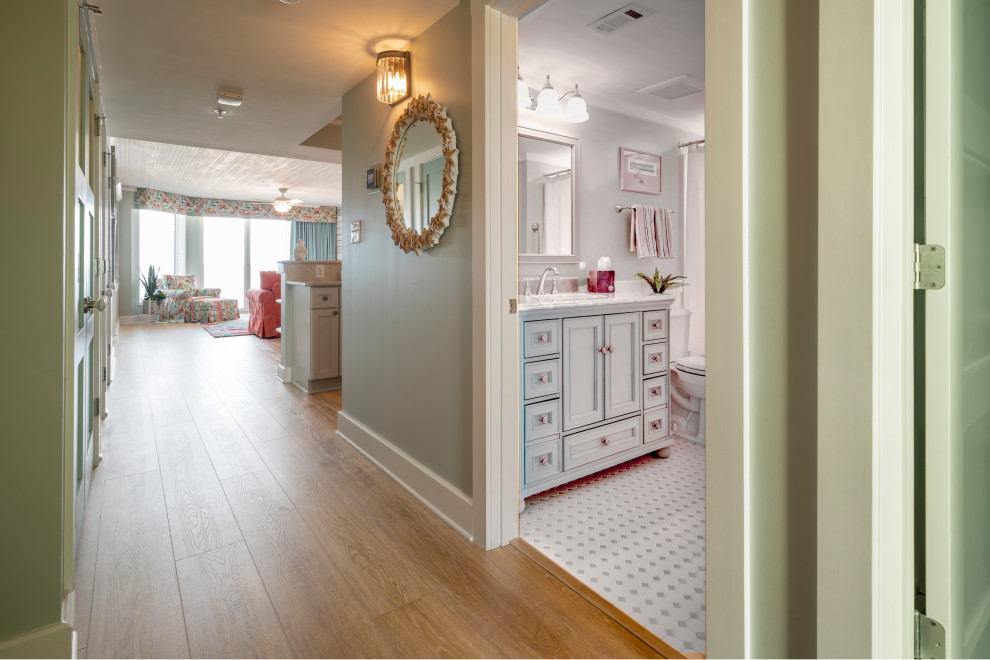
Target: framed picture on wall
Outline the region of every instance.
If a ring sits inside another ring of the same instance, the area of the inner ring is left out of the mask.
[[[661,195],[661,156],[626,148],[620,146],[620,169],[619,178],[621,191],[634,192],[657,195]]]

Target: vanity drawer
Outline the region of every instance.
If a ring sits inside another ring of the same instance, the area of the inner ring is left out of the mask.
[[[560,431],[560,399],[554,399],[549,401],[530,404],[524,406],[525,441],[529,443],[550,436],[558,435]]]
[[[642,444],[642,416],[632,418],[571,435],[565,437],[563,441],[564,461],[564,469],[569,470]]]
[[[554,475],[561,471],[560,450],[561,443],[558,437],[552,440],[528,446],[525,449],[524,479],[527,484],[535,482]]]
[[[668,404],[668,374],[663,375],[647,379],[643,383],[643,406],[644,410],[660,407],[666,407]]]
[[[656,310],[652,311],[643,312],[643,341],[654,341],[668,338],[668,310]]]
[[[665,343],[657,343],[655,344],[648,344],[643,346],[643,372],[644,376],[650,376],[656,374],[668,372],[668,345]]]
[[[523,341],[524,357],[529,358],[560,353],[560,319],[555,319],[537,321],[530,321],[523,324]]]
[[[648,443],[669,437],[669,420],[667,407],[645,412],[643,419],[644,421],[644,442]]]
[[[340,306],[339,301],[339,287],[311,287],[311,301],[310,303],[311,309],[330,308],[335,308]]]
[[[560,361],[556,359],[537,362],[525,363],[524,368],[524,398],[528,399],[560,394]]]

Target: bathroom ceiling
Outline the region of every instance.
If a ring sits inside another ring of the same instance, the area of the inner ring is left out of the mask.
[[[377,0],[373,4],[342,0],[299,0],[294,5],[274,0],[92,0],[104,13],[92,16],[110,136],[117,138],[233,152],[221,161],[208,156],[185,164],[171,184],[166,171],[161,174],[166,191],[193,194],[176,186],[187,179],[194,162],[233,164],[229,174],[244,172],[251,154],[340,164],[339,129],[336,145],[329,124],[340,115],[342,94],[374,72],[376,48],[385,40],[387,48],[399,46],[413,39],[458,4],[458,0]],[[244,94],[243,104],[218,120],[214,111],[220,90]],[[339,177],[327,181],[328,190],[310,195],[317,200],[340,190]],[[304,186],[301,181],[281,179],[294,195],[310,201],[296,190]],[[277,195],[266,185],[252,197]],[[124,177],[124,185],[137,185]]]
[[[519,26],[519,69],[529,87],[538,91],[549,74],[558,96],[572,89],[576,82],[587,104],[675,127],[700,135],[704,133],[704,92],[673,100],[635,91],[685,74],[704,82],[704,26],[705,6],[703,0],[632,0],[633,4],[653,13],[635,21],[607,35],[597,33],[587,26],[600,18],[629,4],[628,0],[548,0],[521,19]]]

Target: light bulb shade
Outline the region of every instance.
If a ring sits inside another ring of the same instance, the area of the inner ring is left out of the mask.
[[[586,103],[580,95],[576,95],[568,101],[564,118],[567,123],[581,123],[589,120],[589,116]]]
[[[555,116],[561,114],[561,110],[560,103],[555,91],[552,86],[548,74],[546,83],[539,94],[537,100],[536,112],[541,115],[548,116]]]
[[[377,77],[377,97],[381,102],[391,105],[395,104],[411,95],[411,76],[410,53],[405,51],[385,51],[378,54],[376,63]]]
[[[532,99],[530,95],[528,86],[520,76],[517,81],[517,100],[519,108],[529,108],[532,104]]]
[[[283,213],[288,212],[292,208],[292,204],[287,201],[273,201],[273,207],[276,212]]]

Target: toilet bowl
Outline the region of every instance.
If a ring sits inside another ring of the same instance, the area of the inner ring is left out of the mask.
[[[705,356],[691,355],[675,359],[671,366],[671,384],[670,389],[672,421],[670,425],[675,436],[701,445],[705,445]]]

